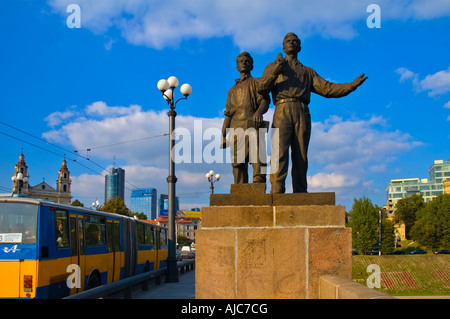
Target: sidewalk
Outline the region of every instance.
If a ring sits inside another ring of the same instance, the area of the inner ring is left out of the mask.
[[[166,283],[164,280],[160,285],[150,284],[148,291],[140,291],[133,294],[132,299],[195,299],[195,270],[186,271],[184,274],[179,273],[179,282],[175,283]]]

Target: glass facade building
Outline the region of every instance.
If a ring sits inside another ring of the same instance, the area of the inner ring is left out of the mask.
[[[137,213],[143,213],[147,215],[147,219],[156,220],[157,216],[157,190],[153,188],[143,188],[141,189],[136,189],[132,190],[131,195],[131,211]]]
[[[161,194],[158,202],[159,210],[159,215],[162,216],[168,216],[168,195],[166,194]],[[179,200],[177,196],[175,198],[175,214],[179,209]]]
[[[450,180],[450,160],[445,162],[442,160],[435,160],[433,165],[429,169],[429,178],[424,178],[420,179],[418,178],[396,179],[391,180],[386,190],[387,195],[388,207],[389,212],[393,212],[393,211],[398,200],[417,194],[421,194],[425,202],[431,201],[435,197],[444,193],[443,182],[448,179]]]
[[[109,200],[118,197],[125,201],[125,170],[118,168],[112,168],[110,174],[105,175],[105,204]]]

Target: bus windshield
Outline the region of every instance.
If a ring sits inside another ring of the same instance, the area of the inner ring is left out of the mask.
[[[38,206],[33,204],[2,202],[4,203],[0,203],[0,243],[15,243],[32,244],[36,243],[37,235],[36,237],[37,229],[37,216]]]

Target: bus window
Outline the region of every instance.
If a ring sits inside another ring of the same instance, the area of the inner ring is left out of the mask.
[[[70,224],[71,234],[70,239],[71,237],[71,250],[72,256],[76,256],[79,254],[78,249],[77,230],[77,224],[76,217],[71,217],[70,220]]]
[[[153,234],[153,227],[150,225],[145,225],[145,243],[148,244],[152,244],[154,243]]]
[[[108,246],[108,251],[111,252],[116,252],[120,251],[120,237],[119,239],[120,233],[120,224],[118,223],[108,222],[107,225]]]
[[[79,234],[80,248],[80,254],[83,255],[85,254],[84,231],[84,223],[83,219],[79,218],[78,219],[78,230]]]
[[[160,236],[160,246],[166,246],[168,244],[167,241],[167,230],[165,229],[161,229],[160,234],[161,238]]]
[[[140,223],[137,224],[138,243],[139,244],[146,244],[145,239],[145,225]]]
[[[101,245],[106,245],[106,238],[105,233],[106,231],[105,218],[98,216],[86,215],[85,230],[85,237],[86,245],[92,245],[96,246]]]
[[[114,251],[120,251],[120,224],[118,223],[114,223],[113,229],[114,233]]]
[[[38,206],[34,205],[19,203],[0,203],[0,243],[20,243],[31,244],[36,243],[37,217]]]
[[[68,229],[69,223],[68,225],[67,211],[55,210],[55,214],[56,236],[56,245],[58,248],[62,248],[69,247],[69,236]]]

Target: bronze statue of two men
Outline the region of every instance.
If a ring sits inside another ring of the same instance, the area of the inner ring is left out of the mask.
[[[276,130],[279,138],[272,142],[271,167],[277,168],[270,173],[271,193],[285,193],[286,189],[285,184],[289,163],[289,149],[291,149],[292,171],[292,185],[294,193],[307,193],[307,173],[308,163],[307,154],[311,131],[311,119],[308,106],[310,102],[311,93],[315,93],[324,97],[331,98],[343,97],[357,89],[367,78],[363,74],[350,83],[338,84],[327,81],[318,75],[312,68],[305,66],[298,61],[298,54],[301,50],[301,42],[295,33],[287,33],[283,41],[284,59],[280,52],[275,61],[267,65],[261,78],[252,78],[250,72],[253,68],[253,61],[250,55],[245,52],[240,54],[237,59],[237,69],[240,73],[240,79],[236,80],[236,84],[228,93],[225,115],[222,132],[224,146],[227,129],[234,128],[248,129],[252,121],[258,144],[258,156],[252,160],[247,150],[249,146],[248,140],[244,140],[244,145],[238,146],[236,133],[226,145],[233,145],[231,152],[234,180],[234,184],[248,183],[248,175],[247,171],[249,161],[253,166],[253,183],[266,183],[266,168],[263,161],[264,153],[260,131],[264,126],[262,120],[263,114],[267,112],[270,102],[270,92],[275,106],[272,124],[272,131]],[[238,159],[237,151],[245,146],[244,159]]]

